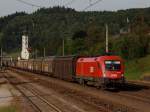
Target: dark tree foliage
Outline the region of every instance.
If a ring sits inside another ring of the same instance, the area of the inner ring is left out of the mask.
[[[73,41],[74,40],[87,37],[87,32],[85,31],[78,31],[74,33],[72,37]]]
[[[92,12],[79,12],[69,8],[61,7],[55,7],[51,8],[42,8],[31,14],[27,14],[23,12],[14,14],[4,17],[0,17],[0,43],[4,50],[8,53],[20,51],[21,47],[21,37],[24,33],[29,36],[29,44],[33,54],[37,53],[39,56],[43,56],[43,50],[46,49],[46,55],[62,55],[62,44],[64,39],[65,45],[65,54],[68,55],[76,54],[87,55],[99,55],[105,53],[105,24],[107,23],[109,27],[109,36],[110,40],[109,43],[109,47],[110,51],[114,53],[122,56],[127,59],[137,58],[145,55],[150,53],[150,41],[149,37],[150,33],[150,8],[138,9],[120,10],[115,12],[107,11],[100,12],[96,11]]]

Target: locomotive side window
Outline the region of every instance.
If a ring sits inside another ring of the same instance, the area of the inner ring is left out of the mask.
[[[105,66],[106,70],[111,71],[119,71],[121,68],[121,62],[119,61],[115,61],[111,60],[109,61],[105,61]]]

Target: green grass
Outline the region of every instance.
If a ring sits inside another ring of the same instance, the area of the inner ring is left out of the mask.
[[[15,107],[11,106],[6,106],[8,107],[0,107],[0,112],[17,112]]]
[[[7,55],[14,57],[12,58],[18,58],[18,55],[19,57],[21,52],[14,52],[16,53],[11,53]]]
[[[125,65],[126,66],[125,73],[126,78],[132,80],[136,80],[140,79],[145,75],[150,75],[150,55],[148,55],[148,56],[138,59],[127,61]]]

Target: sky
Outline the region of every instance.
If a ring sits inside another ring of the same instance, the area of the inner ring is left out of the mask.
[[[90,11],[102,11],[106,10],[113,11],[124,9],[135,8],[141,8],[150,7],[150,0],[103,0],[93,6],[85,10]],[[58,5],[62,6],[68,3],[69,2],[73,1],[72,4],[65,5],[67,6],[65,7],[70,7],[74,8],[79,11],[81,11],[85,9],[89,4],[90,3],[92,4],[93,3],[97,1],[98,0],[92,0],[89,2],[90,0],[22,0],[28,2],[32,4],[39,5],[43,7],[47,7],[58,6]],[[28,13],[31,13],[37,10],[38,8],[39,7],[30,6],[22,3],[17,0],[0,0],[0,16],[5,16],[9,14],[11,14],[17,12],[24,11]]]

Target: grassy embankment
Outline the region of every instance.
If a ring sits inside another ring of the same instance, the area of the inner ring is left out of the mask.
[[[17,57],[21,55],[21,52],[17,52],[8,54],[10,56],[14,58],[19,58]]]
[[[147,56],[139,59],[137,59],[128,61],[127,63],[126,61],[126,71],[125,75],[127,79],[132,80],[138,80],[142,78],[144,76],[150,76],[150,55]]]
[[[11,106],[6,106],[8,107],[0,107],[0,112],[17,112],[17,109],[15,107]]]

